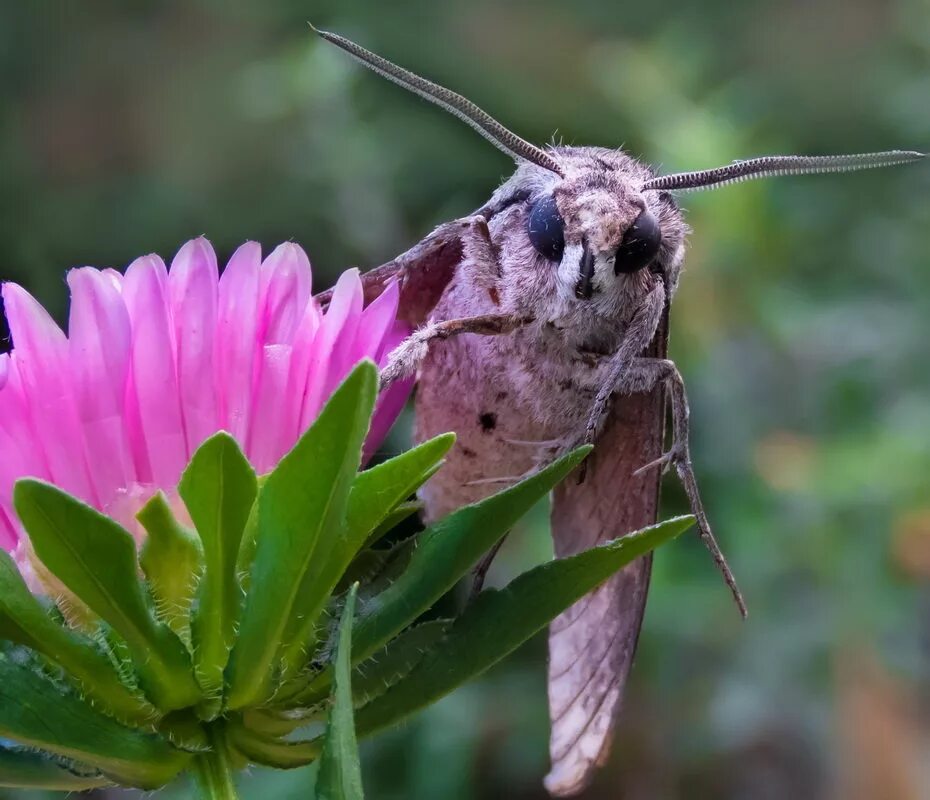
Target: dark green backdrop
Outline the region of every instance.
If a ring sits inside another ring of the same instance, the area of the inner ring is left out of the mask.
[[[63,271],[73,265],[123,266],[145,251],[170,255],[186,238],[205,233],[224,257],[248,237],[268,246],[291,238],[307,248],[321,289],[343,268],[378,264],[445,219],[464,214],[481,204],[512,165],[458,121],[368,74],[311,36],[305,21],[336,30],[467,94],[527,138],[624,147],[667,170],[696,169],[769,152],[821,153],[930,147],[930,4],[925,0],[634,2],[628,0],[417,2],[0,0],[0,276],[23,283],[62,318],[67,304]],[[685,274],[673,310],[672,350],[691,390],[695,458],[710,514],[750,603],[750,620],[742,624],[705,552],[690,538],[659,553],[640,651],[613,758],[590,798],[916,798],[928,796],[930,649],[930,165],[739,186],[683,198],[694,230]],[[365,783],[371,798],[540,798],[547,755],[543,640],[539,638],[483,680],[364,748]],[[493,577],[498,582],[550,554],[543,508],[512,537]],[[309,797],[310,775],[253,773],[243,794],[268,800]],[[680,494],[670,482],[665,512],[682,511]]]

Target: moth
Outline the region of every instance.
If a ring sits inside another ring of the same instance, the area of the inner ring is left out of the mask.
[[[900,151],[838,156],[772,156],[740,161],[716,169],[660,176],[621,150],[596,147],[535,146],[516,135],[464,97],[413,74],[337,34],[316,31],[370,69],[459,117],[518,163],[516,170],[475,213],[441,225],[403,254],[363,275],[366,301],[375,298],[391,280],[400,282],[400,315],[416,329],[392,354],[380,377],[383,385],[416,374],[415,435],[418,441],[451,430],[459,437],[444,467],[420,490],[426,522],[487,496],[575,446],[594,442],[595,450],[577,476],[553,492],[551,524],[556,556],[566,556],[656,522],[661,473],[673,468],[684,486],[699,532],[744,616],[747,608],[702,507],[688,446],[689,409],[683,379],[667,354],[670,302],[678,285],[688,228],[673,194],[769,176],[843,171],[908,163],[924,157],[920,152]],[[544,782],[552,796],[580,793],[607,755],[642,623],[651,569],[650,555],[636,561],[559,617],[549,628],[550,771]],[[667,407],[671,418],[670,442],[665,449]]]

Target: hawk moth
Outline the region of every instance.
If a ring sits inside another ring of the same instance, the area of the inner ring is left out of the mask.
[[[465,98],[412,73],[338,35],[316,31],[369,68],[457,116],[518,162],[515,171],[474,214],[443,224],[403,254],[362,276],[367,300],[374,299],[391,280],[400,282],[400,315],[416,329],[393,353],[381,374],[382,385],[416,374],[416,440],[452,430],[459,436],[445,466],[420,490],[427,521],[488,495],[576,445],[593,442],[597,448],[576,477],[554,491],[551,518],[555,555],[565,556],[656,522],[661,473],[674,468],[685,489],[699,531],[744,616],[746,605],[704,513],[688,448],[688,402],[682,377],[667,355],[670,303],[679,281],[688,229],[673,193],[771,176],[844,171],[908,163],[924,155],[906,150],[843,156],[766,156],[707,170],[660,176],[621,150],[596,147],[534,147]],[[565,796],[580,792],[606,757],[642,623],[651,567],[649,555],[633,563],[559,617],[550,627],[549,692],[552,769],[544,782],[552,795]],[[670,446],[664,450],[666,407],[671,411]]]

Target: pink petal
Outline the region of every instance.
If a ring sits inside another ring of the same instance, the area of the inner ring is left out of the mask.
[[[252,401],[253,364],[256,359],[261,253],[258,243],[248,242],[238,248],[230,260],[219,281],[219,303],[215,350],[216,385],[219,393],[219,425],[230,433],[244,446],[247,439]]]
[[[366,354],[359,349],[357,342],[359,336],[362,319],[363,290],[358,269],[345,271],[337,283],[337,291],[343,282],[347,285],[345,302],[349,305],[340,326],[338,317],[333,321],[338,327],[333,330],[333,343],[330,355],[326,389],[323,397],[327,399],[347,375],[353,366],[359,362]],[[335,294],[333,300],[334,304],[336,300]]]
[[[188,459],[174,358],[173,324],[167,299],[167,272],[163,261],[156,256],[146,256],[134,261],[127,270],[124,281],[123,294],[132,325],[132,339],[130,397],[137,402],[139,430],[130,429],[130,433],[143,436],[142,441],[132,442],[135,454],[145,451],[154,481],[160,488],[173,489]]]
[[[127,435],[123,423],[123,409],[129,366],[131,339],[130,321],[122,296],[109,277],[96,269],[83,268],[69,271],[67,279],[71,292],[68,350],[76,404],[84,438],[90,475],[102,508],[119,488],[136,479]]]
[[[63,333],[39,303],[27,292],[16,284],[6,283],[2,292],[15,350],[15,360],[22,384],[25,412],[29,416],[31,432],[35,437],[34,445],[42,449],[53,481],[63,489],[91,503],[97,502],[87,471],[83,440],[74,403],[67,354],[67,342]]]
[[[102,269],[103,274],[113,283],[114,287],[121,291],[123,283],[123,274],[118,271],[111,268]]]
[[[274,462],[269,460],[283,455],[282,440],[286,432],[290,438],[299,423],[297,403],[284,401],[288,387],[292,349],[291,343],[301,323],[310,298],[311,284],[310,264],[303,250],[294,244],[286,243],[276,248],[263,263],[261,269],[262,285],[254,371],[252,419],[246,447],[246,452],[257,469],[270,468]]]
[[[12,483],[18,476],[29,475],[47,480],[51,477],[43,448],[36,446],[37,437],[33,432],[33,423],[23,390],[16,354],[9,355],[5,360],[7,365],[7,381],[0,393],[0,471],[5,467],[9,470],[9,478],[0,477],[0,499],[12,496]]]
[[[311,271],[309,261],[303,249],[292,243],[283,243],[276,248],[263,263],[261,268],[263,284],[260,327],[263,342],[273,344],[291,341],[303,314],[311,292]]]
[[[305,430],[313,421],[339,379],[334,366],[334,348],[339,338],[348,332],[354,342],[358,320],[361,314],[362,292],[358,270],[350,270],[343,273],[338,280],[329,305],[314,339],[308,372],[301,419],[300,431]]]
[[[174,326],[175,356],[188,453],[192,453],[204,440],[218,429],[215,388],[212,375],[218,299],[218,271],[216,257],[212,247],[206,239],[201,237],[185,244],[173,260],[168,278],[168,294]]]
[[[378,450],[406,403],[412,388],[415,383],[415,378],[411,377],[393,383],[380,395],[373,414],[369,431],[363,450],[365,463],[369,460]]]
[[[376,299],[363,310],[358,336],[355,347],[359,357],[369,357],[377,363],[381,359],[385,338],[395,322],[399,301],[399,287],[397,281],[392,281]]]
[[[373,414],[370,429],[364,447],[364,456],[365,462],[375,453],[406,403],[415,381],[415,377],[393,383],[380,395]],[[395,322],[384,338],[382,344],[382,352],[379,362],[379,367],[383,367],[393,349],[399,345],[410,333],[410,327],[404,322]]]
[[[285,344],[269,344],[263,349],[260,380],[256,390],[253,422],[247,454],[254,468],[260,473],[268,472],[294,443],[294,436],[287,436],[296,420],[296,404],[285,402],[284,398],[288,385],[292,347]]]
[[[16,549],[19,539],[18,527],[15,525],[8,509],[0,505],[0,549],[4,550],[11,553]]]
[[[8,380],[9,368],[9,362],[10,358],[8,353],[0,354],[0,392],[4,388]]]
[[[295,333],[290,362],[290,369],[287,388],[280,401],[283,420],[282,433],[285,443],[284,453],[297,441],[302,430],[302,413],[305,403],[305,394],[308,383],[311,366],[315,352],[315,339],[321,323],[322,315],[318,303],[311,297],[307,304],[302,318]]]

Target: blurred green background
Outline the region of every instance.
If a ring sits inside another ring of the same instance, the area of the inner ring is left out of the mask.
[[[122,266],[145,251],[170,256],[187,238],[206,233],[223,258],[248,237],[268,247],[291,238],[309,250],[320,289],[345,267],[380,264],[442,222],[480,206],[511,168],[509,161],[459,122],[364,71],[308,33],[309,18],[466,94],[530,140],[622,146],[666,171],[703,168],[769,152],[828,153],[930,147],[930,1],[919,0],[639,2],[599,0],[523,2],[177,0],[0,0],[0,278],[21,282],[63,319],[66,307],[65,269],[74,265]],[[673,313],[672,351],[691,391],[694,455],[708,510],[750,604],[750,620],[743,624],[704,550],[691,537],[659,553],[640,648],[611,761],[586,798],[930,798],[930,165],[743,185],[682,198],[695,233]],[[541,778],[546,769],[545,640],[540,636],[491,673],[397,730],[364,744],[364,778],[370,798],[542,798]],[[510,538],[491,578],[499,583],[551,554],[543,508]],[[243,783],[244,797],[310,798],[309,771],[278,775],[256,770]],[[683,511],[681,492],[668,482],[664,514]],[[405,447],[409,419],[391,442]],[[186,797],[184,786],[161,797]]]

